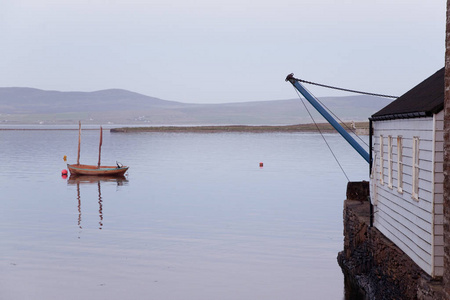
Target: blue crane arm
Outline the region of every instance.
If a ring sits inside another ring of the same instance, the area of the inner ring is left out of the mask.
[[[293,74],[291,74],[286,77],[286,81],[288,81],[302,94],[321,115],[332,125],[361,156],[370,164],[370,155],[342,126],[325,110],[315,98],[315,97],[306,90],[301,84],[298,79],[294,78]]]

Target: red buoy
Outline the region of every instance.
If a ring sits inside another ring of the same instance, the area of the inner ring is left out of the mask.
[[[263,167],[263,162],[260,162],[259,166],[262,167]]]
[[[64,168],[61,172],[62,177],[63,176],[67,176],[68,175],[68,171],[65,169]]]

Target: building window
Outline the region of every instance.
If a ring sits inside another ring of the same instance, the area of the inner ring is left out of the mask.
[[[402,136],[398,136],[397,139],[397,161],[398,181],[398,187],[397,189],[399,193],[403,193],[403,151],[403,143]]]
[[[413,137],[413,151],[412,172],[412,198],[418,201],[419,199],[419,194],[418,196],[419,190],[419,137]]]
[[[393,153],[392,136],[389,135],[388,138],[388,187],[392,189],[393,187]]]
[[[384,149],[383,141],[383,137],[384,136],[380,135],[380,184],[383,185],[384,185],[384,152],[383,147]]]

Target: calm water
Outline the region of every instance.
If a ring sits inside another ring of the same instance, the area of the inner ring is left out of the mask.
[[[105,131],[101,161],[106,164],[118,161],[131,167],[125,180],[78,182],[62,178],[60,174],[65,167],[63,156],[67,154],[69,163],[76,162],[78,131],[0,131],[0,299],[303,299],[344,299],[344,278],[336,260],[337,253],[343,248],[342,211],[347,181],[319,135],[306,133],[238,134],[162,134],[158,133],[114,134]],[[327,138],[351,180],[367,180],[367,164],[339,135],[329,134]],[[98,157],[98,131],[82,131],[81,163],[96,164]]]

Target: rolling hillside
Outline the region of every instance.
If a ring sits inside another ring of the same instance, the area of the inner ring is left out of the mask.
[[[107,124],[174,125],[237,124],[258,125],[293,124],[308,123],[312,122],[305,108],[299,99],[217,104],[190,104],[164,100],[120,89],[113,89],[90,92],[71,92],[47,91],[30,88],[0,88],[0,123],[5,124],[73,124],[80,120],[86,124]],[[366,121],[368,117],[393,100],[368,96],[349,96],[347,97],[327,97],[319,99],[343,121]],[[318,115],[314,110],[314,116]]]

